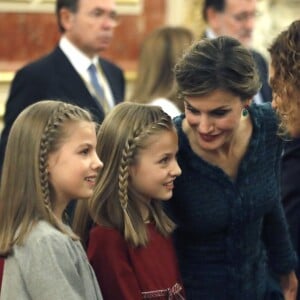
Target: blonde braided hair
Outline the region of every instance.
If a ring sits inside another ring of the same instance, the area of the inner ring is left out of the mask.
[[[62,129],[66,122],[75,121],[92,121],[91,116],[87,112],[76,106],[62,102],[61,102],[53,112],[48,121],[43,132],[40,145],[39,166],[40,178],[44,204],[46,210],[53,225],[63,231],[65,230],[58,223],[56,218],[53,213],[52,209],[52,205],[50,197],[50,190],[48,174],[48,157],[49,153],[56,151],[59,147],[64,136],[62,133],[64,129]],[[78,238],[76,237],[72,235],[73,238]]]
[[[158,132],[162,130],[170,130],[170,118],[167,114],[162,111],[160,118],[134,131],[132,136],[128,138],[123,151],[119,170],[119,200],[123,211],[124,219],[124,233],[125,239],[132,243],[134,245],[144,245],[148,242],[147,235],[145,239],[140,239],[135,226],[134,227],[129,213],[133,211],[128,206],[129,200],[128,191],[129,167],[133,164],[139,149],[145,147],[145,142],[147,138]],[[155,214],[151,205],[149,207],[150,213],[156,222],[159,227],[159,221]]]
[[[89,221],[81,222],[87,210],[93,222],[102,226],[114,228],[123,236],[128,243],[135,247],[146,245],[148,241],[147,229],[140,211],[140,204],[142,200],[130,182],[130,167],[135,163],[140,150],[147,147],[148,137],[163,131],[174,131],[175,129],[171,119],[160,107],[141,104],[133,102],[123,102],[115,107],[105,118],[98,132],[97,141],[97,154],[104,163],[104,165],[99,176],[95,187],[93,196],[88,200],[88,209],[82,205],[77,206],[74,225],[75,231],[79,233],[82,239],[86,239],[86,233],[90,223]],[[163,211],[160,201],[153,201],[150,203],[145,203],[149,208],[150,216],[158,231],[164,236],[168,236],[176,226],[166,215]]]
[[[76,240],[78,237],[65,227],[55,216],[52,210],[51,196],[51,192],[47,170],[48,155],[53,152],[59,149],[68,133],[64,126],[69,122],[79,122],[83,121],[92,122],[92,116],[86,111],[74,105],[52,100],[44,100],[35,103],[24,109],[19,115],[12,126],[7,143],[5,157],[2,172],[0,190],[0,253],[6,255],[10,254],[14,245],[22,245],[35,222],[40,220],[44,220]]]

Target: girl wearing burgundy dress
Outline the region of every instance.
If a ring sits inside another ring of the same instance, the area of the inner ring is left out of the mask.
[[[98,137],[97,153],[101,159],[106,162],[97,180],[94,194],[88,203],[88,207],[79,203],[76,212],[74,222],[74,229],[86,242],[87,236],[84,232],[88,226],[87,213],[92,217],[94,225],[90,231],[87,246],[88,257],[98,279],[104,299],[109,300],[168,299],[185,299],[180,277],[175,253],[170,235],[174,229],[175,225],[165,214],[161,206],[161,202],[171,199],[175,178],[181,174],[181,170],[177,164],[176,155],[178,148],[178,138],[170,117],[158,107],[132,103],[122,103],[115,107],[107,116],[101,126]]]

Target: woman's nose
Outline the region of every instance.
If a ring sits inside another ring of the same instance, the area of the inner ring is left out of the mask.
[[[209,119],[208,117],[203,117],[205,116],[201,117],[198,128],[199,128],[199,132],[202,134],[206,134],[212,131],[213,129],[213,125]]]

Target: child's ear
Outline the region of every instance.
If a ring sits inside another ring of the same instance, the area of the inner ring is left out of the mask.
[[[47,174],[51,174],[52,172],[53,167],[56,165],[58,158],[57,154],[56,153],[52,153],[48,155],[47,165],[46,170]]]
[[[135,173],[135,169],[134,166],[129,166],[128,169],[129,178],[127,179],[130,179],[133,175]]]

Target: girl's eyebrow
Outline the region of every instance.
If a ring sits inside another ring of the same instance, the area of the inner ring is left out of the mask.
[[[80,144],[76,147],[79,149],[88,147],[91,148],[95,147],[96,146],[92,143],[88,142],[84,142]]]

